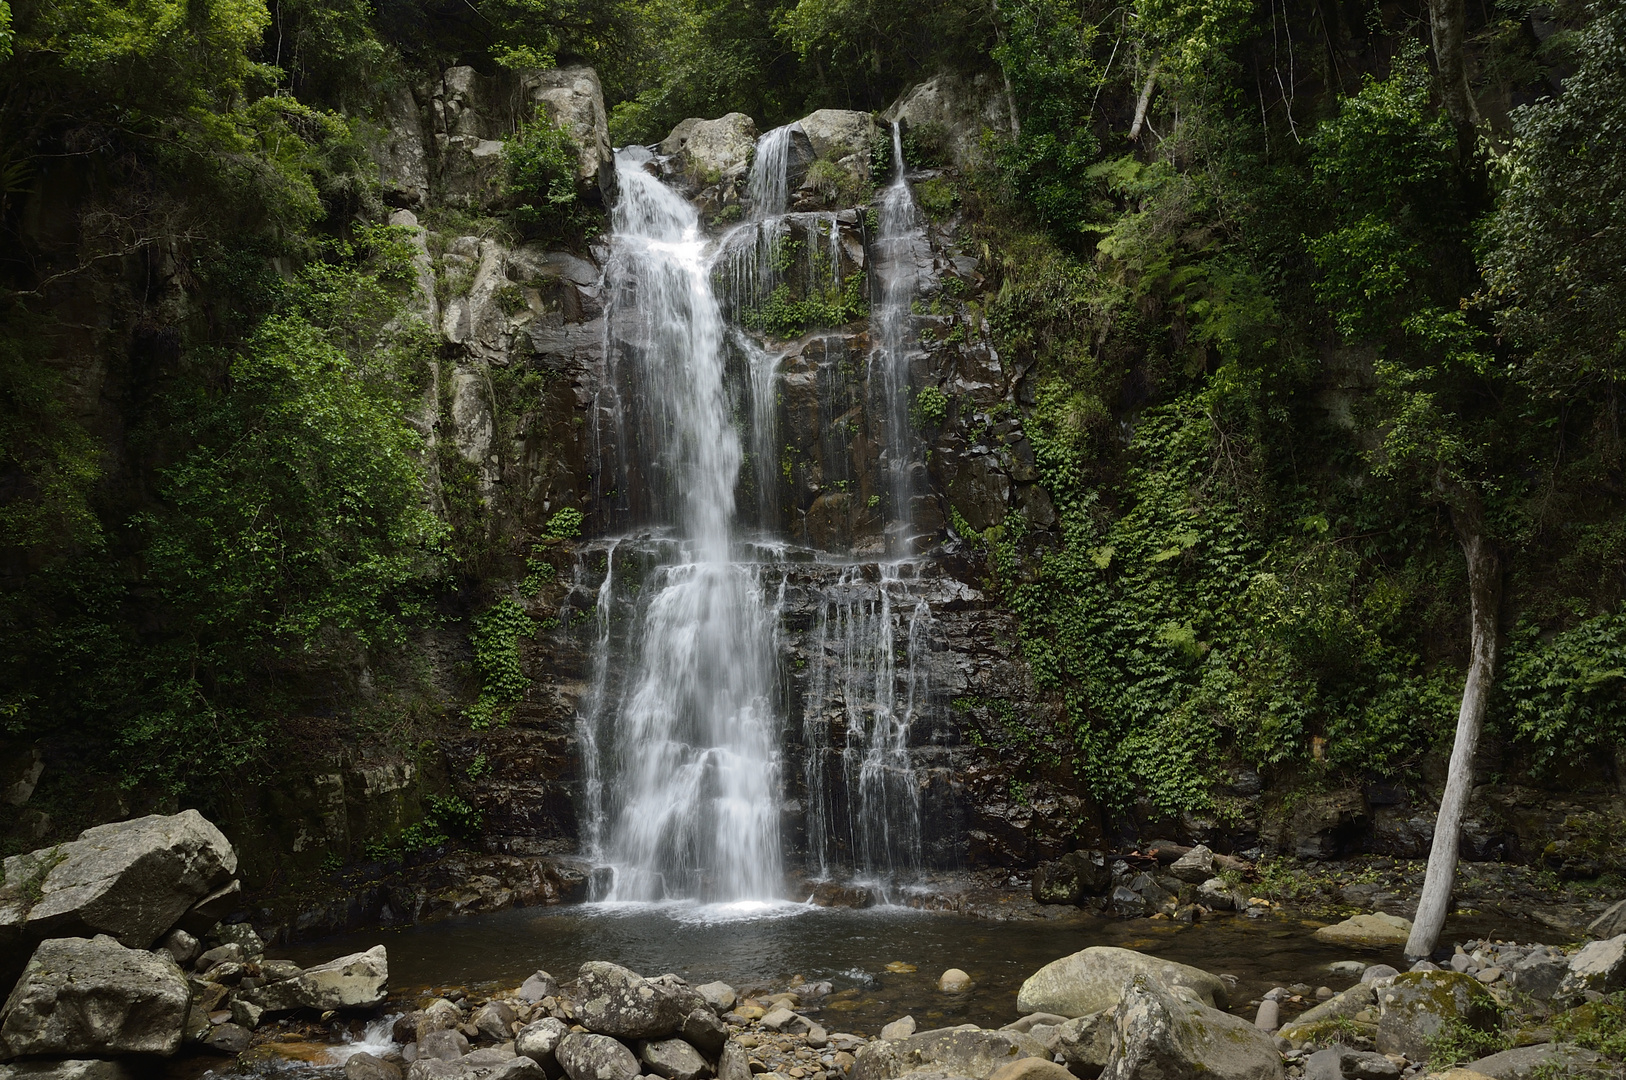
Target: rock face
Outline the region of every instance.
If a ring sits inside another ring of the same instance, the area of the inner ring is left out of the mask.
[[[0,953],[51,936],[108,934],[131,948],[147,949],[197,902],[228,882],[237,869],[237,856],[223,834],[196,810],[169,816],[156,815],[93,827],[68,844],[5,859],[0,896]]]
[[[1216,1080],[1280,1080],[1284,1075],[1283,1063],[1270,1037],[1240,1018],[1200,1004],[1179,998],[1144,973],[1132,977],[1116,1010],[1112,1055],[1101,1074],[1103,1080],[1147,1080],[1151,1078],[1212,1077]]]
[[[1412,924],[1409,920],[1392,915],[1379,913],[1367,915],[1358,915],[1339,923],[1317,929],[1313,936],[1318,940],[1331,944],[1366,947],[1380,947],[1403,946],[1408,938]]]
[[[952,1028],[922,1032],[894,1041],[882,1040],[870,1043],[858,1050],[850,1080],[886,1080],[915,1073],[928,1073],[985,1080],[998,1070],[1018,1059],[1030,1057],[1048,1059],[1044,1046],[1029,1036],[1018,1032]]]
[[[578,972],[578,1020],[590,1032],[625,1039],[661,1038],[677,1031],[693,1005],[671,987],[646,979],[627,969],[607,962],[589,961]],[[698,1000],[699,995],[689,991]]]
[[[572,1033],[560,1042],[556,1054],[559,1064],[571,1080],[633,1080],[640,1075],[639,1062],[630,1050],[617,1040],[603,1035]]]
[[[1027,980],[1019,990],[1017,1008],[1022,1013],[1049,1012],[1069,1017],[1079,1017],[1115,1007],[1126,982],[1134,975],[1146,973],[1169,987],[1182,986],[1192,990],[1206,1005],[1224,1007],[1227,1001],[1225,984],[1217,977],[1201,970],[1148,956],[1131,950],[1108,947],[1091,947],[1049,964]]]
[[[969,77],[942,73],[905,91],[883,115],[888,122],[899,121],[910,127],[940,130],[943,136],[943,150],[950,162],[963,168],[978,165],[983,160],[982,135],[984,129],[1006,134],[1012,129],[1008,101],[996,80],[987,74]]]
[[[191,996],[185,976],[167,955],[126,948],[107,934],[91,938],[53,938],[38,947],[6,1003],[0,1026],[0,1048],[6,1056],[151,1054],[170,1055],[180,1046]]]
[[[1471,976],[1452,971],[1404,972],[1376,991],[1380,1014],[1376,1039],[1378,1052],[1403,1054],[1410,1058],[1421,1059],[1428,1055],[1430,1040],[1437,1037],[1447,1024],[1457,1021],[1482,1031],[1493,1031],[1501,1015],[1496,1000],[1484,986]]]

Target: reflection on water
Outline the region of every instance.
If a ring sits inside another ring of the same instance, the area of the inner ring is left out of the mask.
[[[1016,1019],[1015,996],[1023,980],[1045,963],[1094,944],[1126,947],[1239,978],[1233,1005],[1240,1006],[1274,986],[1298,982],[1342,988],[1352,980],[1330,977],[1326,964],[1353,956],[1349,950],[1320,944],[1310,936],[1314,924],[1283,916],[1257,920],[1221,915],[1189,927],[1161,920],[1111,920],[1080,912],[1054,920],[1002,922],[900,908],[855,911],[766,902],[746,905],[632,904],[520,909],[397,931],[378,931],[304,944],[285,953],[296,962],[313,963],[381,942],[388,947],[392,988],[397,994],[455,985],[473,990],[515,986],[540,967],[567,981],[585,960],[610,960],[647,975],[673,972],[695,984],[721,979],[739,986],[765,982],[781,988],[794,976],[834,982],[837,994],[825,1004],[826,1023],[833,1029],[874,1035],[881,1024],[911,1012],[924,1027],[969,1022],[996,1027]],[[935,978],[948,967],[964,968],[977,983],[972,992],[953,996],[936,991]],[[1359,953],[1356,959],[1400,965],[1400,951]],[[899,962],[916,968],[912,973],[886,969]]]

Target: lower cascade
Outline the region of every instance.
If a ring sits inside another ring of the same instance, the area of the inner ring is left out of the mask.
[[[746,328],[748,307],[781,286],[796,250],[807,250],[807,279],[828,290],[843,287],[843,224],[836,215],[787,212],[783,193],[787,154],[758,152],[751,188],[774,196],[718,241],[707,239],[694,206],[655,175],[649,150],[630,146],[615,155],[619,194],[606,266],[606,383],[595,400],[600,490],[613,493],[625,534],[582,548],[576,580],[575,619],[590,624],[591,674],[580,712],[584,846],[597,864],[593,897],[608,901],[801,899],[785,874],[796,863],[811,883],[847,876],[893,901],[925,871],[921,785],[910,746],[931,703],[928,656],[933,630],[928,562],[900,554],[871,563],[779,538],[776,453],[780,353]],[[848,362],[840,335],[817,342],[837,372],[865,371],[870,413],[879,420],[879,492],[868,501],[885,518],[877,540],[890,551],[909,541],[912,439],[907,420],[910,307],[921,232],[894,130],[895,179],[885,193],[871,276],[873,346],[865,368]],[[866,391],[823,373],[820,410],[863,399]],[[790,141],[782,128],[761,139],[771,150]],[[843,494],[854,481],[829,475],[830,485]]]

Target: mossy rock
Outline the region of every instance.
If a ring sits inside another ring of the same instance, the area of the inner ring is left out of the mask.
[[[1376,992],[1381,1013],[1378,1028],[1377,1048],[1382,1054],[1399,1053],[1415,1060],[1423,1059],[1430,1053],[1431,1043],[1450,1027],[1458,1024],[1483,1032],[1495,1031],[1501,1020],[1501,1006],[1486,987],[1470,976],[1451,970],[1401,973]]]

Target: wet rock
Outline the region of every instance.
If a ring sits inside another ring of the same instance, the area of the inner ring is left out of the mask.
[[[1562,1000],[1571,1001],[1581,998],[1587,990],[1608,994],[1626,986],[1626,933],[1606,940],[1591,942],[1571,956],[1557,995]]]
[[[937,987],[940,991],[948,993],[961,993],[971,990],[973,983],[971,977],[963,970],[956,968],[951,968],[944,971],[937,981]]]
[[[551,974],[539,970],[525,980],[519,989],[519,997],[528,1002],[539,1002],[546,997],[558,997],[560,992],[559,985]]]
[[[1205,845],[1198,845],[1174,861],[1168,868],[1169,873],[1180,880],[1195,885],[1199,885],[1213,877],[1214,865],[1214,853]]]
[[[213,1025],[208,1033],[201,1041],[204,1046],[217,1052],[230,1055],[237,1055],[248,1049],[253,1035],[249,1029],[232,1022],[227,1022]]]
[[[1226,986],[1218,977],[1195,968],[1159,959],[1131,950],[1109,947],[1091,947],[1051,963],[1029,978],[1019,990],[1017,1005],[1021,1013],[1050,1012],[1070,1017],[1078,1017],[1116,1007],[1125,981],[1133,974],[1147,973],[1169,987],[1183,986],[1195,992],[1204,1004],[1224,1007],[1227,1002]]]
[[[534,1021],[522,1028],[515,1036],[515,1048],[517,1053],[530,1058],[538,1063],[550,1077],[558,1076],[561,1069],[556,1057],[556,1051],[560,1043],[570,1032],[569,1025],[552,1016]]]
[[[1281,1059],[1270,1036],[1240,1018],[1177,995],[1143,972],[1134,975],[1125,986],[1114,1016],[1115,1031],[1112,1057],[1100,1075],[1107,1080],[1136,1080],[1143,1077],[1212,1077],[1216,1080],[1278,1080],[1285,1075]]]
[[[1339,923],[1317,929],[1313,935],[1317,940],[1331,944],[1350,946],[1383,947],[1404,946],[1412,928],[1410,920],[1387,914],[1377,913],[1368,915],[1358,915]]]
[[[511,1007],[500,1001],[490,1001],[476,1009],[470,1018],[470,1022],[480,1033],[496,1042],[506,1041],[513,1035],[512,1026],[518,1018]]]
[[[1052,1042],[1054,1052],[1062,1057],[1070,1071],[1076,1076],[1087,1080],[1099,1076],[1111,1057],[1115,1027],[1113,1009],[1099,1012],[1069,1020],[1057,1027]]]
[[[1140,894],[1125,886],[1120,885],[1113,889],[1108,899],[1107,908],[1112,915],[1122,918],[1140,918],[1149,913],[1150,906],[1145,898]]]
[[[367,1052],[359,1052],[352,1055],[346,1060],[344,1070],[345,1080],[402,1080],[401,1070],[394,1063],[383,1060]]]
[[[6,1003],[0,1022],[0,1048],[6,1056],[43,1055],[64,1056],[135,1053],[170,1055],[178,1049],[187,1020],[191,991],[182,972],[169,956],[126,948],[108,935],[92,938],[50,938],[38,946]]]
[[[689,1012],[685,996],[672,987],[646,979],[623,967],[605,962],[591,961],[582,965],[578,975],[578,1021],[591,1032],[620,1038],[643,1039],[664,1037],[676,1032]],[[687,993],[699,998],[692,990]]]
[[[194,809],[173,815],[155,815],[93,827],[69,843],[5,859],[0,895],[0,942],[8,942],[13,963],[20,963],[33,944],[46,937],[111,935],[126,947],[148,949],[199,900],[229,880],[237,869],[237,854],[220,831]]]
[[[1431,1043],[1448,1024],[1455,1022],[1486,1032],[1494,1030],[1500,1017],[1500,1010],[1494,997],[1475,979],[1460,972],[1404,972],[1376,991],[1380,1013],[1376,1043],[1379,1052],[1401,1054],[1414,1059],[1427,1058]]]
[[[1044,1046],[1030,1036],[1015,1032],[952,1028],[917,1033],[897,1040],[882,1040],[865,1045],[857,1052],[851,1080],[884,1080],[917,1073],[930,1073],[984,1080],[1014,1059],[1026,1057],[1049,1059]]]
[[[728,1036],[728,1028],[710,1007],[694,1009],[686,1016],[680,1028],[681,1036],[709,1057],[715,1058],[721,1051]],[[809,1034],[809,1043],[813,1039]]]
[[[319,1011],[372,1008],[383,1002],[387,994],[388,970],[386,949],[382,944],[364,952],[352,954],[304,970],[298,976],[270,983],[246,992],[244,999],[268,1012],[284,1012],[299,1008],[311,1008]]]
[[[672,1080],[697,1080],[711,1074],[711,1068],[698,1050],[683,1039],[674,1038],[642,1042],[638,1049],[638,1060],[645,1066],[645,1071]]]
[[[27,1060],[0,1065],[0,1080],[130,1080],[130,1072],[122,1062],[111,1060],[89,1059],[70,1059],[66,1060]]]
[[[720,1013],[728,1011],[735,1005],[737,998],[736,991],[725,982],[715,981],[695,988],[711,1007]]]
[[[893,1041],[904,1039],[913,1035],[917,1028],[916,1022],[912,1016],[905,1016],[882,1027],[879,1037],[884,1040]]]
[[[1054,861],[1041,863],[1034,871],[1032,886],[1033,899],[1041,903],[1079,903],[1083,898],[1100,895],[1111,887],[1111,872],[1103,855],[1097,851],[1074,851]]]
[[[571,1033],[561,1040],[555,1051],[560,1066],[571,1080],[635,1080],[641,1073],[638,1060],[628,1048],[614,1038],[599,1034]]]
[[[1555,1076],[1578,1078],[1590,1075],[1601,1076],[1606,1074],[1606,1061],[1602,1056],[1590,1050],[1568,1044],[1545,1043],[1505,1051],[1470,1063],[1465,1068],[1495,1080],[1534,1080],[1538,1077]]]
[[[431,1058],[444,1061],[454,1061],[470,1053],[470,1045],[467,1038],[461,1031],[454,1027],[429,1032],[417,1042],[419,1058]]]

